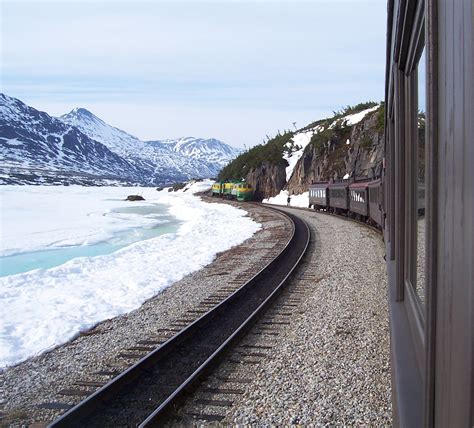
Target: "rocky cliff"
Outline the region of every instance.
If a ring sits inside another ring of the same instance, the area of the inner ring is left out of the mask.
[[[333,117],[317,121],[294,132],[289,131],[245,152],[221,171],[219,179],[238,179],[243,178],[255,188],[255,198],[259,200],[275,196],[282,190],[287,190],[291,194],[300,194],[308,190],[308,185],[316,181],[326,181],[352,177],[359,178],[377,177],[381,173],[383,154],[384,127],[383,123],[384,113],[384,104],[364,103],[354,107],[348,107],[342,111],[335,113]]]
[[[334,126],[333,131],[326,136],[327,140],[322,140],[318,143],[309,144],[296,165],[290,179],[284,188],[292,194],[300,194],[308,189],[308,185],[313,182],[335,180],[346,178],[370,178],[380,176],[384,151],[383,139],[384,141],[383,126],[380,122],[381,107],[369,113],[359,122],[351,126]],[[313,142],[319,138],[313,138]]]
[[[280,190],[284,188],[286,184],[286,176],[285,172],[286,164],[282,159],[282,163],[274,164],[268,161],[265,161],[259,166],[250,170],[245,177],[245,180],[250,183],[255,190],[254,193],[254,197],[257,201],[278,194]]]

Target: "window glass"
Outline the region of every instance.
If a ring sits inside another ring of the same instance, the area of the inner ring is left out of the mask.
[[[425,138],[426,128],[425,124],[426,114],[426,62],[425,51],[424,49],[418,67],[418,107],[417,138],[417,210],[417,256],[416,293],[423,305],[425,301],[425,239],[426,235],[425,228],[425,192],[426,188],[425,151]]]

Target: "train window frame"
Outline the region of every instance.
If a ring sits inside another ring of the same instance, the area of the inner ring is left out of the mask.
[[[395,426],[472,426],[474,419],[473,399],[474,395],[474,323],[473,297],[474,272],[472,266],[474,219],[474,167],[474,147],[471,143],[474,138],[474,76],[471,71],[474,60],[474,0],[455,2],[440,0],[388,0],[387,59],[385,94],[386,152],[383,195],[387,226],[384,231],[386,241],[389,296],[393,416]],[[426,59],[425,208],[425,323],[418,323],[420,316],[414,289],[406,286],[405,277],[410,278],[410,271],[405,272],[405,250],[410,247],[405,205],[411,196],[402,192],[411,185],[409,165],[405,168],[404,159],[410,159],[410,146],[406,138],[404,118],[407,106],[405,83],[417,61],[423,29],[420,15],[425,16]]]
[[[403,272],[403,294],[410,326],[416,344],[415,350],[421,373],[424,376],[426,369],[426,317],[425,308],[422,304],[416,291],[417,271],[417,252],[418,232],[417,199],[418,191],[417,176],[418,154],[418,66],[425,45],[424,32],[424,2],[419,2],[415,11],[405,71],[404,87],[405,91],[404,120],[405,125],[404,158],[405,162],[404,203],[404,231]],[[426,262],[424,267],[426,271]]]
[[[416,192],[417,143],[418,83],[418,63],[424,47],[425,16],[426,12],[425,0],[401,2],[397,6],[398,14],[389,16],[389,23],[388,38],[390,42],[388,46],[386,86],[386,140],[385,151],[387,160],[384,185],[387,189],[383,194],[388,227],[385,233],[387,244],[389,277],[391,277],[389,294],[391,318],[392,345],[397,347],[398,353],[394,364],[397,373],[403,373],[401,378],[396,375],[397,383],[394,387],[396,396],[403,396],[402,402],[410,402],[409,417],[416,421],[415,426],[423,426],[423,411],[419,412],[426,404],[424,391],[426,383],[426,369],[428,362],[428,351],[426,343],[427,329],[426,316],[416,293],[416,260],[413,256],[416,252],[417,237]],[[399,383],[402,377],[406,380],[404,384]],[[411,377],[409,382],[405,376]],[[427,151],[428,144],[424,144]]]

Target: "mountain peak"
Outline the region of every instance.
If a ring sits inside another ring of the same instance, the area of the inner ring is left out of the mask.
[[[70,112],[59,117],[60,120],[74,126],[79,127],[83,132],[85,130],[81,129],[81,125],[93,126],[97,126],[101,127],[108,126],[104,121],[85,108],[80,107],[76,107],[70,111]],[[86,135],[88,135],[86,131]]]
[[[169,183],[186,180],[192,177],[209,177],[216,176],[221,168],[238,155],[239,151],[218,140],[189,137],[184,137],[178,140],[145,142],[119,129],[108,124],[85,108],[77,107],[59,118],[52,117],[45,113],[40,112],[16,99],[0,94],[0,121],[4,122],[0,130],[0,151],[15,168],[62,168],[66,171],[80,174],[85,173],[97,176],[97,180],[119,179],[121,182],[149,184],[154,183]],[[4,181],[3,164],[0,168],[0,184]],[[38,176],[36,183],[42,183],[43,176]],[[51,182],[55,182],[53,169]],[[82,184],[82,178],[75,181]],[[9,182],[15,182],[13,177]]]
[[[96,117],[93,113],[88,110],[84,108],[78,107],[76,107],[73,109],[68,113],[62,116],[68,116],[72,115],[77,116],[85,116],[91,118],[96,118]]]

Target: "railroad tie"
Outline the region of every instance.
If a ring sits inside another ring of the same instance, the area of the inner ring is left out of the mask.
[[[157,338],[141,340],[137,342],[138,345],[153,346],[159,345],[163,343],[163,342],[167,340],[165,337],[159,337]]]
[[[254,331],[256,332],[252,332],[249,334],[256,335],[263,335],[278,336],[279,334],[278,332],[262,331]]]
[[[214,414],[208,414],[190,413],[186,413],[185,416],[195,419],[210,422],[218,422],[222,421],[225,417],[226,416]]]
[[[254,349],[263,349],[270,350],[274,348],[274,346],[260,345],[247,344],[245,345],[240,345],[240,347]]]
[[[221,407],[230,407],[233,405],[233,401],[227,400],[206,399],[202,398],[197,398],[194,402],[198,404]]]
[[[262,323],[260,324],[267,325],[290,325],[291,323],[287,321],[262,321]]]
[[[232,358],[228,360],[229,363],[234,364],[250,364],[254,365],[256,364],[260,364],[260,361],[247,360],[241,359],[243,360],[239,360]]]
[[[245,357],[254,357],[265,358],[269,356],[271,354],[260,352],[253,352],[239,351],[239,354]],[[246,361],[245,359],[244,361]]]
[[[252,383],[252,380],[251,379],[241,378],[234,378],[222,376],[216,376],[215,378],[220,381],[222,382],[231,383],[244,384],[248,384]]]
[[[128,371],[130,387],[122,388],[117,392],[105,386],[88,399],[87,403],[97,402],[99,407],[94,415],[99,425],[118,418],[146,412],[149,407],[160,405],[160,400],[171,400],[178,387],[190,383],[189,373],[196,373],[196,367],[201,368],[204,361],[208,361],[218,346],[235,332],[235,328],[245,323],[258,321],[255,315],[264,299],[276,291],[287,277],[287,272],[295,268],[296,259],[288,258],[282,267],[273,271],[266,269],[261,271],[259,287],[248,287],[237,295],[235,299],[229,299],[225,308],[214,311],[214,323],[198,322],[190,319],[193,313],[200,317],[225,299],[226,291],[222,289],[204,298],[194,311],[188,311],[165,328],[156,329],[157,340],[164,336],[175,336],[167,338],[168,347],[160,346],[152,354],[156,359],[147,359],[138,351],[149,352],[156,343],[142,342],[125,350],[120,356],[126,358],[142,358],[142,365],[120,360],[116,361],[117,366],[127,364],[131,365]],[[219,409],[233,406],[234,395],[242,395],[243,384],[250,384],[253,380],[245,378],[231,377],[236,366],[227,366],[220,384],[213,388],[208,385],[202,398],[195,397],[192,401],[197,406],[189,416],[206,421],[223,421],[226,410]],[[271,336],[279,336],[278,329],[290,323],[285,317],[255,325],[253,333],[263,337],[253,338],[262,345],[248,345],[243,347],[227,360],[231,364],[238,364],[242,367],[253,365],[259,365],[269,357],[273,348],[269,343],[274,340]],[[301,233],[291,240],[290,249],[298,254],[306,250],[307,236],[301,226]],[[237,276],[233,281],[243,282],[261,270],[254,267]],[[280,311],[286,313],[291,312],[293,307],[298,307],[299,300],[287,295],[287,303],[281,306],[288,309]],[[62,420],[74,421],[75,413],[69,412]],[[101,400],[106,396],[110,403],[115,403],[105,409]],[[188,328],[189,335],[174,334],[183,328]],[[275,247],[267,255],[268,259],[278,252]],[[207,410],[204,406],[214,406],[218,412]],[[234,292],[235,288],[227,284],[228,292]],[[92,391],[74,391],[86,395]],[[116,383],[110,381],[108,385],[113,387]],[[218,275],[218,270],[208,272]],[[289,313],[278,317],[293,316]],[[78,385],[84,388],[91,385]],[[224,270],[220,270],[222,275],[226,274]],[[122,403],[134,403],[126,406]]]
[[[118,354],[118,358],[121,358],[129,360],[139,359],[143,357],[146,354],[140,353],[129,353],[123,352]]]
[[[115,370],[101,370],[93,373],[94,374],[106,376],[115,376],[119,374],[119,371]]]
[[[258,325],[257,327],[258,331],[267,331],[274,332],[277,327],[278,326],[267,324],[269,325]]]
[[[219,394],[242,395],[244,391],[240,389],[224,388],[215,388],[210,387],[202,389],[204,390],[202,391],[206,393]]]
[[[195,321],[197,319],[194,317],[192,318],[181,318],[175,321],[177,322],[174,323],[186,323],[188,324]]]
[[[80,386],[85,386],[98,387],[102,387],[104,384],[104,382],[92,381],[82,381],[78,380],[80,381],[75,381],[74,384]]]
[[[93,393],[96,390],[86,390],[70,388],[66,388],[57,392],[58,395],[73,396],[87,396]]]
[[[172,328],[175,330],[178,329],[180,330],[185,327],[189,325],[191,323],[185,322],[179,322],[178,321],[171,323],[170,326]]]
[[[134,351],[147,352],[147,353],[156,348],[154,347],[156,346],[134,346],[129,348],[128,347],[127,351]]]
[[[73,407],[73,405],[68,403],[60,402],[45,402],[47,403],[42,403],[37,405],[36,407],[41,409],[60,410],[67,410]]]

